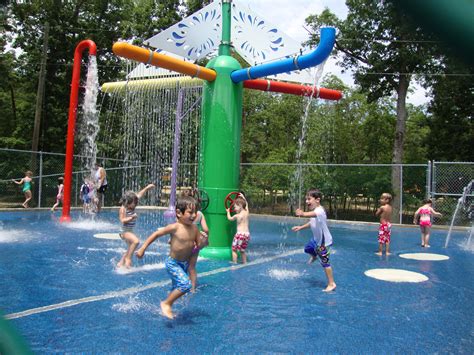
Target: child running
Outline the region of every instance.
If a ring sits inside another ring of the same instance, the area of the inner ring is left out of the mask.
[[[25,208],[29,208],[28,202],[32,199],[31,185],[32,183],[32,177],[33,173],[30,171],[26,171],[25,173],[25,177],[18,181],[12,179],[13,182],[18,185],[23,185],[22,192],[23,192],[25,196],[25,200],[22,205]]]
[[[391,220],[392,208],[390,204],[392,199],[392,195],[388,193],[383,193],[380,198],[380,202],[381,206],[377,210],[375,214],[376,216],[380,216],[380,222],[378,236],[379,249],[378,250],[377,255],[382,255],[383,251],[383,245],[385,245],[385,251],[386,255],[391,255],[390,251],[391,231]]]
[[[292,230],[296,232],[307,228],[311,228],[313,236],[305,246],[304,251],[311,255],[308,263],[312,263],[319,257],[321,266],[324,268],[328,283],[323,292],[330,292],[336,289],[336,283],[334,282],[333,271],[330,262],[330,251],[333,241],[332,236],[328,229],[326,212],[325,211],[321,204],[322,193],[317,189],[310,189],[306,194],[306,204],[308,207],[309,211],[305,212],[301,209],[297,209],[295,212],[296,216],[303,217],[310,217],[309,222],[303,225],[293,227]]]
[[[188,196],[179,198],[176,205],[176,214],[177,222],[168,225],[159,229],[150,235],[136,253],[137,258],[142,258],[146,250],[156,239],[165,235],[171,235],[170,246],[170,252],[166,262],[166,269],[172,281],[172,289],[165,300],[160,303],[161,309],[164,316],[170,319],[174,318],[172,307],[175,301],[191,290],[192,285],[189,277],[187,273],[190,259],[192,255],[193,249],[198,242],[199,236],[199,231],[196,225],[193,223],[196,218],[196,200],[192,197]]]
[[[56,203],[52,206],[51,211],[54,212],[55,210],[63,200],[64,181],[64,179],[63,177],[59,177],[58,180],[58,187],[57,185],[58,191],[56,197]]]
[[[247,259],[246,250],[250,239],[249,224],[249,213],[248,204],[243,194],[240,194],[234,201],[233,206],[235,213],[232,217],[230,213],[230,208],[226,208],[227,216],[227,220],[232,221],[237,220],[237,230],[232,243],[232,262],[237,264],[238,258],[238,252],[240,252],[241,258],[243,264],[247,263]]]
[[[120,200],[121,206],[119,210],[119,218],[122,225],[120,236],[127,244],[128,248],[116,266],[118,267],[124,266],[129,269],[132,265],[132,255],[139,243],[139,238],[134,234],[134,229],[138,215],[136,214],[135,209],[140,198],[149,190],[156,186],[153,184],[149,184],[137,193],[131,191],[127,191]]]
[[[419,222],[421,233],[421,247],[430,248],[429,241],[430,235],[430,231],[432,224],[431,219],[431,215],[438,217],[442,216],[442,214],[435,211],[432,207],[432,199],[425,199],[422,206],[415,211],[413,223],[416,224]]]

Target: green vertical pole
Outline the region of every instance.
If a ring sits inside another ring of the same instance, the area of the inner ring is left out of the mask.
[[[204,212],[210,232],[209,239],[210,245],[201,251],[202,256],[217,259],[231,259],[231,244],[235,229],[235,225],[227,220],[224,204],[224,200],[228,192],[239,190],[240,158],[240,145],[242,106],[242,83],[234,84],[230,77],[231,72],[242,68],[237,60],[230,56],[231,12],[231,0],[222,0],[222,39],[219,49],[219,55],[208,63],[206,67],[213,69],[218,73],[215,82],[204,82],[202,109],[202,123],[201,127],[198,187],[209,194],[209,206]]]

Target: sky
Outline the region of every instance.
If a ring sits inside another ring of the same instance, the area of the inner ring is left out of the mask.
[[[305,19],[309,16],[315,14],[319,14],[327,7],[341,19],[345,19],[347,15],[348,10],[345,4],[345,0],[294,0],[290,1],[286,0],[233,0],[251,9],[266,20],[272,23],[289,36],[299,42],[303,42],[309,39],[309,35],[305,27]],[[354,82],[352,78],[352,74],[348,72],[342,73],[340,67],[336,64],[337,60],[330,58],[324,68],[324,74],[331,73],[337,76],[347,84],[353,86]],[[414,104],[419,105],[427,102],[425,90],[414,84],[412,94],[408,96],[407,102]]]

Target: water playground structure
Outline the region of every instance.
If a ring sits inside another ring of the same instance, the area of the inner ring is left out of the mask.
[[[334,46],[336,33],[335,29],[330,27],[321,28],[319,45],[310,53],[291,56],[282,59],[282,48],[293,50],[292,54],[299,51],[287,37],[262,19],[228,0],[214,2],[175,25],[148,40],[148,45],[183,56],[189,60],[196,60],[204,57],[215,49],[218,43],[218,55],[210,60],[205,67],[148,49],[120,42],[114,44],[113,51],[118,56],[187,75],[193,78],[157,79],[139,80],[115,83],[107,83],[102,86],[103,91],[136,85],[153,85],[163,80],[193,80],[203,85],[198,176],[198,189],[208,202],[204,213],[211,231],[210,244],[201,254],[216,259],[230,259],[232,238],[236,227],[227,220],[223,203],[229,193],[239,190],[240,142],[242,122],[242,96],[244,88],[334,100],[340,99],[343,95],[338,91],[312,86],[265,79],[260,79],[269,76],[280,75],[286,80],[294,74],[299,77],[304,70],[320,65],[328,58]],[[78,84],[80,69],[76,70],[83,50],[89,48],[89,55],[95,55],[95,47],[88,41],[83,41],[76,48],[70,106],[65,169],[64,206],[61,221],[70,221],[70,199],[72,180],[72,160]],[[238,61],[230,55],[232,47],[254,66],[242,68]],[[231,28],[237,35],[235,42],[231,41]]]

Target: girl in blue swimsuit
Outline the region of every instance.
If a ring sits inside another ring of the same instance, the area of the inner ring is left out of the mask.
[[[22,192],[23,192],[25,196],[25,200],[23,204],[21,205],[25,208],[29,208],[28,203],[32,198],[31,186],[33,173],[30,171],[26,171],[25,173],[25,177],[18,181],[17,181],[13,179],[11,180],[18,185],[23,185]]]

